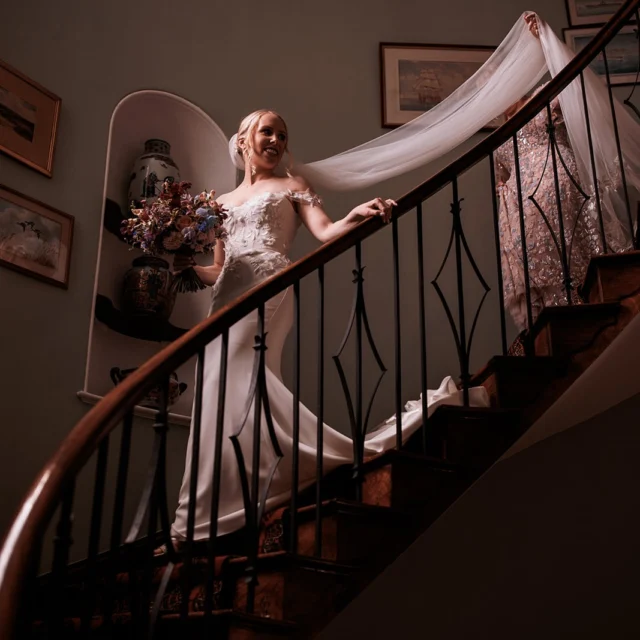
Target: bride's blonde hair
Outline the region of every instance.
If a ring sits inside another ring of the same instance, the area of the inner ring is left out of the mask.
[[[278,113],[270,109],[261,109],[253,112],[245,117],[241,122],[238,129],[236,143],[238,147],[238,153],[242,156],[242,142],[247,153],[247,156],[250,161],[254,151],[252,140],[261,118],[266,115],[270,114],[280,119],[284,127],[287,138],[285,146],[285,152],[289,157],[289,161],[285,169],[287,176],[292,177],[291,171],[293,160],[290,152],[288,148],[288,130],[287,125],[283,117]]]

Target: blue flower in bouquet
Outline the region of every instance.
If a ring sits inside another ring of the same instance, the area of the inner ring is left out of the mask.
[[[139,208],[132,208],[132,213],[135,217],[123,221],[121,228],[122,235],[132,246],[141,248],[145,253],[154,254],[180,253],[184,254],[209,253],[213,251],[217,240],[226,236],[223,224],[228,214],[215,200],[215,191],[204,191],[195,197],[189,194],[190,182],[173,183],[165,182],[160,195],[151,205],[144,200]],[[173,279],[177,291],[196,291],[205,287],[193,269],[186,269]]]

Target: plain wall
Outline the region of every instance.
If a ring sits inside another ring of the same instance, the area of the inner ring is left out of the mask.
[[[536,9],[558,32],[567,22],[562,1],[538,0],[534,6],[521,0],[458,0],[418,3],[406,0],[345,0],[221,3],[187,0],[181,4],[157,1],[95,3],[69,0],[55,3],[25,0],[3,12],[0,27],[0,58],[63,98],[52,179],[48,179],[9,158],[0,155],[0,182],[76,216],[69,289],[61,290],[4,268],[0,269],[2,383],[0,387],[2,442],[0,449],[0,531],[4,531],[20,501],[39,470],[87,408],[75,396],[83,385],[99,241],[109,122],[115,105],[128,93],[147,88],[171,91],[202,107],[230,137],[243,115],[264,105],[282,112],[289,124],[292,150],[300,161],[318,160],[381,134],[379,48],[380,41],[426,43],[497,45],[523,10]],[[499,348],[495,264],[488,164],[483,162],[460,180],[464,222],[473,254],[492,290],[485,304],[474,341],[472,368],[480,366]],[[388,229],[364,244],[367,305],[372,329],[389,372],[371,412],[373,423],[393,412],[393,376],[391,234]],[[345,403],[330,357],[340,342],[352,301],[352,252],[327,267],[327,381],[326,422],[346,432]],[[419,390],[415,261],[415,219],[409,215],[400,222],[403,311],[403,400],[416,398]],[[452,335],[440,303],[429,286],[427,321],[429,337],[429,385],[436,386],[445,374],[460,374]],[[450,191],[444,190],[425,210],[427,283],[433,278],[444,255],[450,229]],[[324,194],[328,210],[336,219],[371,194],[396,198],[446,164],[456,153],[412,174],[363,193]],[[303,400],[314,408],[315,378],[315,281],[303,285]],[[174,445],[170,449],[170,499],[174,499],[182,467],[186,430],[175,427]],[[466,292],[468,309],[474,309],[483,290],[469,276]],[[446,295],[454,295],[454,268],[451,260],[440,279]],[[295,245],[294,256],[301,256],[318,244],[304,231]],[[367,358],[366,394],[375,380]],[[144,468],[148,451],[143,447],[135,465]],[[288,352],[283,371],[290,378],[291,358]],[[140,420],[135,429],[146,430],[151,423]],[[137,436],[148,442],[149,432]]]

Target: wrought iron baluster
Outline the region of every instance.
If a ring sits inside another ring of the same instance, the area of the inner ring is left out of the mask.
[[[255,348],[258,353],[258,379],[255,391],[254,408],[252,468],[251,506],[250,517],[247,522],[247,529],[249,537],[249,563],[246,569],[247,573],[247,612],[253,612],[255,601],[255,589],[257,585],[257,561],[260,519],[259,515],[260,511],[260,445],[261,417],[263,402],[263,386],[260,381],[264,374],[266,345],[265,340],[266,336],[265,329],[265,309],[263,303],[258,310],[258,334]]]
[[[461,199],[458,192],[458,178],[456,174],[452,181],[452,202],[451,206],[452,222],[451,234],[442,264],[432,283],[442,303],[453,334],[460,366],[460,377],[463,389],[463,406],[469,406],[470,365],[470,355],[475,331],[482,307],[490,290],[474,259],[465,237],[461,219]],[[484,291],[474,317],[468,337],[467,338],[464,283],[462,268],[462,251],[466,254],[469,263]],[[453,314],[439,285],[438,280],[448,260],[453,246],[456,264],[456,276],[458,308],[458,323],[457,327]]]
[[[237,461],[244,506],[246,526],[248,563],[245,570],[248,589],[247,598],[247,611],[252,612],[254,605],[255,588],[257,584],[256,566],[259,538],[259,528],[269,489],[273,478],[283,454],[277,439],[270,409],[269,398],[267,390],[265,370],[266,366],[265,355],[266,350],[265,307],[262,303],[257,309],[258,321],[258,332],[254,347],[255,353],[254,364],[247,401],[242,415],[242,419],[230,438]],[[261,412],[263,408],[267,431],[276,459],[267,474],[267,479],[262,496],[259,491],[260,447],[259,437],[261,426]],[[252,470],[252,483],[250,488],[243,450],[239,439],[253,407],[254,412]]]
[[[563,275],[563,281],[568,305],[573,305],[572,294],[573,285],[570,272],[568,259],[562,202],[556,153],[555,123],[554,125],[550,103],[546,105],[548,123],[547,128],[550,141],[550,148],[554,181],[556,204],[556,208],[558,219],[561,253],[560,253]]]
[[[402,366],[401,339],[400,274],[398,240],[398,219],[395,215],[392,220],[392,241],[393,261],[394,283],[394,340],[395,362],[395,401],[396,423],[396,449],[402,449]]]
[[[355,346],[356,354],[356,410],[355,417],[357,438],[353,440],[356,448],[354,452],[354,477],[356,484],[356,501],[362,501],[362,485],[363,481],[362,472],[364,453],[363,412],[363,370],[362,334],[363,288],[363,274],[361,245],[359,241],[355,246],[356,256],[356,305],[355,310],[356,342]]]
[[[198,354],[196,369],[196,381],[193,418],[193,427],[191,435],[192,440],[191,465],[186,537],[181,572],[181,592],[180,617],[186,624],[189,608],[189,598],[193,552],[198,479],[200,456],[202,408],[203,374],[205,363],[205,350],[201,349]]]
[[[158,498],[156,485],[151,492],[148,514],[147,529],[147,535],[143,547],[144,558],[142,565],[142,573],[140,583],[140,595],[137,627],[139,630],[139,637],[152,637],[151,628],[151,611],[152,601],[151,597],[153,573],[154,550],[156,537],[157,521]]]
[[[581,88],[585,117],[592,175],[595,199],[602,243],[603,253],[607,253],[608,251],[602,212],[595,158],[590,121],[589,109],[583,72],[580,73]]]
[[[529,333],[533,326],[533,316],[528,258],[525,224],[525,218],[523,200],[522,187],[517,136],[517,134],[513,136],[514,160],[514,166],[516,174],[516,183],[519,209],[520,235],[522,250],[525,293],[527,316],[527,326]],[[533,355],[531,342],[528,334],[524,340],[525,355]]]
[[[57,525],[53,544],[54,548],[50,589],[51,588],[49,602],[49,621],[50,637],[54,638],[61,637],[63,633],[65,611],[64,607],[65,583],[68,565],[70,548],[73,543],[72,535],[73,515],[73,505],[75,490],[75,478],[68,483],[63,495],[59,520]]]
[[[422,403],[422,444],[423,454],[427,455],[428,445],[428,422],[427,418],[428,412],[427,385],[427,354],[426,331],[425,289],[424,266],[423,233],[422,204],[420,201],[416,208],[418,279],[419,307],[420,362],[421,397]]]
[[[495,174],[495,164],[493,154],[489,154],[493,212],[497,270],[499,307],[501,328],[501,342],[503,355],[507,355],[508,349],[507,345],[506,318],[504,298],[504,287],[502,269],[499,213],[498,198]]]
[[[318,270],[319,300],[318,323],[318,378],[317,413],[317,426],[316,431],[317,435],[316,486],[315,538],[314,553],[315,557],[321,557],[322,551],[323,524],[322,519],[322,495],[324,428],[324,355],[325,345],[324,324],[325,302],[324,275],[324,266],[320,266]]]
[[[294,373],[293,400],[293,416],[292,485],[290,504],[290,521],[289,552],[293,554],[297,553],[298,545],[297,518],[298,501],[299,465],[300,425],[300,408],[299,404],[300,390],[300,349],[301,345],[300,334],[300,282],[296,281],[293,286],[294,296]]]
[[[83,612],[81,622],[81,636],[85,637],[89,636],[95,603],[97,564],[100,540],[106,479],[109,444],[109,436],[106,436],[99,445],[95,476],[87,562],[85,576]]]
[[[640,232],[638,237],[634,237],[634,232],[629,193],[628,188],[619,132],[612,88],[610,80],[610,75],[606,51],[606,47],[602,51],[604,65],[613,124],[617,151],[620,167],[621,177],[630,232],[630,236],[634,239],[634,248],[640,248]]]
[[[444,258],[432,284],[441,301],[452,331],[458,355],[460,367],[460,377],[463,389],[463,406],[469,406],[470,365],[470,355],[475,331],[482,307],[490,290],[475,261],[465,237],[461,219],[461,200],[458,190],[458,175],[452,179],[452,202],[451,206],[452,222],[451,232]],[[464,284],[462,266],[462,254],[463,250],[484,292],[475,314],[468,337],[467,338]],[[457,327],[454,316],[438,283],[438,279],[442,273],[450,255],[453,246],[456,264],[456,285],[458,305],[458,322]]]
[[[160,408],[156,413],[154,427],[154,439],[145,482],[136,510],[132,524],[125,539],[128,559],[129,587],[131,598],[132,623],[136,633],[147,635],[149,628],[149,617],[150,607],[149,597],[154,548],[156,543],[156,528],[159,499],[163,494],[162,486],[165,477],[166,439],[168,428],[168,410],[167,406],[169,381],[167,377],[163,382]],[[143,550],[141,583],[138,585],[138,558],[135,552],[135,544],[143,528],[146,516],[148,516],[147,537]],[[167,531],[162,531],[170,562],[176,562],[176,556]]]
[[[333,357],[346,400],[352,435],[354,461],[352,478],[355,484],[355,497],[359,502],[362,497],[362,467],[364,455],[364,442],[371,410],[377,391],[386,372],[386,368],[375,345],[369,324],[365,304],[363,282],[364,282],[361,249],[361,242],[355,243],[356,267],[352,272],[354,277],[353,282],[356,286],[354,300],[346,331],[337,353]],[[380,372],[380,374],[373,390],[365,414],[363,400],[363,365],[362,361],[363,351],[363,331]],[[340,359],[355,324],[356,330],[355,350],[356,354],[356,375],[355,406]]]
[[[109,563],[104,609],[104,623],[107,630],[111,628],[112,622],[113,605],[116,587],[116,574],[118,569],[123,526],[123,522],[131,443],[133,420],[133,412],[128,412],[124,419],[121,437],[113,512],[110,542]]]
[[[461,214],[461,202],[458,191],[458,180],[456,175],[452,182],[453,201],[451,209],[453,216],[456,268],[458,299],[458,316],[460,339],[460,350],[461,380],[463,387],[463,398],[464,406],[469,406],[469,383],[470,379],[469,364],[469,359],[467,349],[466,324],[464,298],[464,283],[462,269],[461,237],[462,233]]]
[[[155,619],[150,615],[157,613],[163,593],[159,591],[152,606],[151,594],[153,575],[154,551],[157,542],[156,537],[158,516],[162,499],[167,497],[162,488],[165,480],[166,450],[166,445],[168,430],[168,413],[169,377],[163,379],[160,409],[157,411],[154,426],[157,455],[153,467],[148,506],[147,536],[144,545],[144,556],[141,580],[139,610],[139,621],[140,637],[153,637]],[[169,538],[167,542],[167,554],[170,559],[174,557],[172,545]],[[170,573],[174,564],[170,562],[164,571]],[[164,531],[165,539],[168,532]]]
[[[214,605],[215,570],[216,544],[221,483],[222,459],[227,373],[228,341],[228,330],[225,330],[221,337],[220,367],[218,389],[218,400],[216,418],[216,428],[214,457],[210,514],[210,522],[207,577],[205,585],[205,615],[207,619],[206,631],[210,636],[212,616]]]
[[[627,106],[634,112],[636,116],[640,119],[640,111],[631,100],[640,81],[640,26],[637,26],[635,30],[636,34],[636,38],[638,41],[638,52],[639,60],[638,69],[636,73],[636,78],[632,85],[631,91],[627,97],[623,102]],[[636,25],[640,25],[640,10],[636,9],[635,16],[635,21]]]

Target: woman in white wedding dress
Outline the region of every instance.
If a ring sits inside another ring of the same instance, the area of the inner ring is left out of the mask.
[[[243,293],[289,265],[288,253],[301,221],[320,242],[326,242],[349,230],[368,217],[379,216],[387,223],[394,201],[377,198],[356,207],[343,219],[333,222],[323,210],[321,200],[303,178],[291,175],[279,176],[277,170],[287,152],[288,134],[284,120],[274,112],[263,110],[249,115],[240,125],[235,145],[245,165],[245,179],[235,190],[217,199],[228,210],[229,216],[225,224],[228,236],[216,246],[214,264],[208,267],[193,266],[204,283],[213,286],[212,312],[231,302]],[[245,516],[238,464],[229,436],[238,431],[242,423],[249,394],[255,355],[255,338],[258,334],[258,312],[253,312],[231,328],[229,338],[220,497],[219,501],[218,536],[230,533],[244,526]],[[266,355],[266,381],[269,404],[278,443],[284,455],[270,483],[266,508],[270,509],[286,501],[291,491],[291,458],[293,443],[293,397],[282,381],[280,368],[282,351],[293,318],[293,293],[289,289],[271,299],[265,306]],[[209,537],[212,482],[218,396],[221,340],[217,339],[207,346],[204,358],[201,433],[194,538],[200,540]],[[307,486],[315,480],[317,417],[300,404],[300,487]],[[350,438],[324,425],[323,466],[325,474],[340,465],[353,462],[353,444]],[[186,538],[193,430],[188,443],[186,467],[171,535],[177,544]],[[396,434],[395,418],[391,418],[366,438],[365,458],[394,447]],[[438,390],[427,392],[430,411],[440,403],[461,404],[462,398],[451,378],[446,378]],[[266,486],[275,457],[262,415],[260,476],[261,492]],[[250,487],[253,419],[251,411],[239,440],[242,448]],[[408,435],[421,425],[421,402],[409,404],[403,416],[403,429]],[[484,388],[471,389],[471,404],[487,406],[488,402]]]

